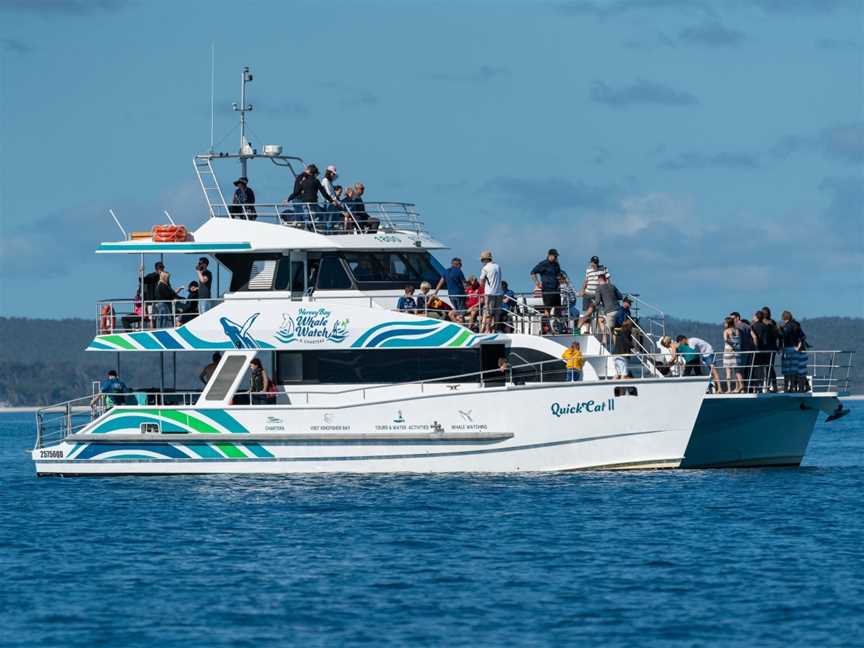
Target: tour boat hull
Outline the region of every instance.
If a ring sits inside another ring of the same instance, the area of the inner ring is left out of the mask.
[[[705,379],[690,379],[557,383],[479,388],[466,385],[408,385],[394,388],[376,400],[344,405],[345,396],[317,394],[310,405],[235,406],[216,409],[203,407],[116,407],[61,443],[32,451],[38,475],[196,474],[219,473],[412,473],[564,471],[586,469],[634,469],[679,467],[704,396]]]
[[[707,395],[703,402],[680,468],[702,468],[798,466],[804,458],[819,412],[835,412],[841,403],[835,394],[794,394],[781,394]]]

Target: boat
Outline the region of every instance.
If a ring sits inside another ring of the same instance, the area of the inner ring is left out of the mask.
[[[240,147],[237,153],[206,152],[192,161],[209,211],[201,226],[160,225],[151,233],[127,233],[112,211],[123,240],[101,242],[96,253],[140,255],[143,268],[145,255],[210,255],[231,275],[228,290],[192,315],[181,313],[174,299],[161,310],[125,299],[100,302],[98,330],[87,350],[119,357],[154,353],[175,358],[186,352],[221,352],[218,365],[201,391],[183,392],[160,384],[159,390],[90,395],[37,411],[37,441],[31,455],[38,475],[384,472],[501,472],[673,468],[681,463],[706,390],[705,377],[671,378],[646,372],[627,380],[608,380],[606,351],[594,336],[580,336],[586,360],[582,382],[567,381],[561,358],[562,342],[537,333],[545,315],[522,301],[512,321],[484,334],[428,308],[396,313],[392,308],[404,284],[438,279],[443,269],[432,253],[447,248],[428,232],[413,203],[368,202],[338,209],[313,203],[228,204],[213,163],[239,161],[243,178],[250,163],[271,163],[284,170],[289,187],[306,164],[300,157],[283,155],[280,145],[267,145],[260,154],[245,138],[246,85],[253,75],[244,68],[242,80]],[[275,387],[263,393],[247,390],[247,372],[255,359],[263,360]]]
[[[151,304],[118,299],[99,302],[97,332],[87,350],[119,356],[159,353],[161,365],[180,354],[221,352],[220,361],[202,390],[169,389],[162,374],[159,388],[117,395],[94,393],[37,411],[37,439],[31,455],[38,475],[68,475],[253,473],[514,472],[800,464],[819,410],[841,417],[838,353],[833,352],[824,365],[830,376],[805,394],[706,394],[708,376],[666,375],[658,370],[656,341],[666,328],[662,311],[633,296],[646,314],[633,320],[641,341],[639,351],[627,356],[628,378],[615,380],[614,359],[593,330],[566,327],[532,294],[521,294],[494,331],[482,333],[429,306],[398,313],[393,309],[405,284],[436,283],[444,269],[433,255],[447,248],[428,231],[415,205],[403,202],[366,202],[336,209],[315,203],[228,203],[214,165],[239,162],[243,178],[250,163],[276,165],[290,186],[306,164],[300,156],[283,155],[281,145],[267,145],[260,154],[245,138],[246,85],[252,74],[244,68],[241,82],[240,147],[236,153],[210,151],[194,156],[193,166],[208,209],[203,224],[193,229],[172,222],[145,233],[127,233],[112,212],[124,238],[99,244],[96,253],[140,256],[181,254],[211,257],[230,277],[228,288],[191,317],[170,301],[167,315],[156,316]],[[586,358],[582,381],[568,381],[560,355],[575,339]],[[263,394],[247,388],[247,374],[255,358],[263,362],[276,388]],[[810,352],[814,368],[825,352]]]

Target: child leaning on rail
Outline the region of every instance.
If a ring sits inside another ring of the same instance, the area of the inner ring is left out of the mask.
[[[563,352],[561,357],[565,360],[567,369],[566,380],[569,382],[582,381],[582,372],[585,360],[582,353],[580,343],[574,340],[568,348]]]

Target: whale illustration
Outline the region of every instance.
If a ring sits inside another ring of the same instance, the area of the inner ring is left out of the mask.
[[[248,332],[252,324],[261,313],[254,313],[241,325],[234,322],[226,317],[221,317],[220,322],[224,331],[236,348],[258,348],[258,343]]]

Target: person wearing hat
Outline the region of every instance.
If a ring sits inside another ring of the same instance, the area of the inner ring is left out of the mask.
[[[328,210],[324,219],[329,229],[334,229],[340,217],[342,205],[339,200],[333,182],[338,176],[335,165],[329,165],[326,169],[321,184],[326,194],[330,199],[329,203],[339,209]]]
[[[494,262],[491,250],[481,252],[480,260],[483,265],[480,276],[480,283],[484,290],[484,310],[480,333],[493,333],[496,324],[500,316],[503,299],[503,292],[500,266]]]
[[[234,181],[235,190],[233,195],[232,206],[228,209],[233,219],[236,215],[242,215],[243,218],[250,220],[256,220],[257,216],[254,204],[255,202],[255,195],[253,190],[248,185],[248,178],[244,176]]]
[[[633,319],[631,312],[632,299],[629,295],[625,295],[621,301],[621,305],[618,310],[615,318],[614,325],[616,329],[620,328],[627,320]]]
[[[558,261],[559,254],[557,250],[553,248],[548,251],[546,259],[538,263],[532,270],[530,274],[532,280],[537,287],[542,291],[542,295],[544,306],[548,311],[548,315],[554,315],[556,310],[561,307],[561,301],[559,289],[559,278],[563,273]]]

